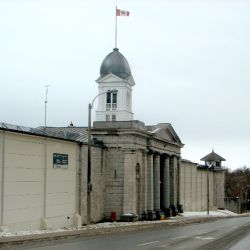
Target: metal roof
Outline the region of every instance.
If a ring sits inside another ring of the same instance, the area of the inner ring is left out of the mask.
[[[34,129],[32,130],[36,133],[48,135],[61,138],[68,139],[81,142],[87,142],[88,140],[88,132],[86,128],[82,127],[68,126],[70,127],[45,127],[41,126]]]
[[[0,128],[21,132],[28,133],[36,135],[40,135],[53,137],[63,139],[71,140],[79,142],[88,142],[88,132],[86,128],[82,127],[68,126],[70,127],[45,127],[41,126],[36,128],[14,125],[6,123],[0,123]]]
[[[225,159],[219,155],[214,152],[214,150],[212,150],[212,152],[199,160],[204,161],[213,161],[218,162],[225,161]]]
[[[103,61],[100,68],[100,76],[103,77],[111,73],[123,79],[128,80],[132,77],[132,76],[129,64],[125,57],[120,53],[118,48],[114,48],[112,52],[107,55]]]

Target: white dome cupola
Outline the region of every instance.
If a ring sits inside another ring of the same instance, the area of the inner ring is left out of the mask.
[[[126,121],[133,120],[132,103],[132,88],[135,84],[128,61],[126,59],[119,51],[118,48],[114,48],[113,52],[112,52],[106,56],[101,65],[100,72],[100,77],[96,81],[99,85],[98,87],[100,96],[98,100],[98,109],[96,112],[96,121]],[[117,92],[108,92],[112,90],[117,90]]]

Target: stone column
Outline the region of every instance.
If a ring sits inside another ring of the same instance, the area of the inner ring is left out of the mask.
[[[172,156],[170,159],[170,205],[177,205],[177,158],[176,156]]]
[[[153,171],[154,179],[154,210],[160,210],[160,155],[155,155],[154,158],[153,163],[153,167],[154,173]]]
[[[149,210],[153,210],[154,206],[153,205],[154,190],[153,181],[153,154],[148,154],[147,157],[147,209]]]
[[[170,180],[169,163],[169,157],[167,157],[164,159],[163,166],[163,204],[164,208],[169,208],[170,206]]]
[[[180,192],[181,184],[181,160],[179,156],[177,159],[177,203],[180,204],[181,196]],[[192,181],[192,178],[191,179]]]
[[[136,182],[135,169],[136,163],[135,165],[136,160],[136,156],[135,152],[128,150],[124,150],[124,163],[123,176],[124,180],[123,195],[123,214],[126,213],[130,212],[137,213],[136,202]],[[117,211],[119,211],[118,208]]]
[[[145,152],[143,152],[143,176],[142,180],[143,192],[142,190],[143,197],[142,210],[146,211],[147,209],[147,194],[148,196],[147,192],[148,188],[147,187],[148,183],[147,174],[147,153]]]

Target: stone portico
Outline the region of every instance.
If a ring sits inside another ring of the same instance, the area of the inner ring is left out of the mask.
[[[180,166],[180,150],[183,145],[171,125],[167,123],[154,126],[145,126],[141,121],[125,121],[123,122],[95,122],[92,131],[93,137],[102,141],[106,147],[107,159],[107,169],[105,179],[105,199],[106,203],[105,216],[109,216],[111,211],[115,211],[118,218],[122,215],[128,213],[134,213],[140,215],[142,212],[163,210],[167,209],[172,205],[176,206],[178,202],[179,183],[179,179],[178,175]]]

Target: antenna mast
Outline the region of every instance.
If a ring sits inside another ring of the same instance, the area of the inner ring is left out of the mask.
[[[44,124],[46,129],[47,125],[47,104],[48,100],[47,102],[48,93],[48,89],[49,85],[45,85],[46,92],[45,95],[45,123]]]

